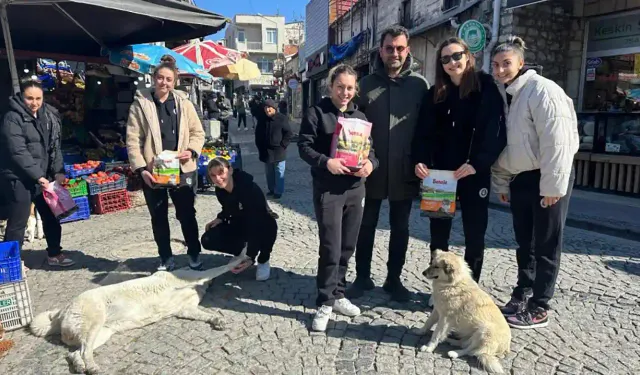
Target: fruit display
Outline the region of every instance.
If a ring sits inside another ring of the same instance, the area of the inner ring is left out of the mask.
[[[69,191],[70,195],[74,198],[88,195],[87,184],[83,179],[73,179],[66,178],[63,186]]]
[[[126,158],[126,151],[125,151],[123,155],[123,150],[127,150],[126,149],[126,145],[121,141],[117,142],[111,142],[103,144],[101,147],[97,148],[89,149],[85,150],[85,154],[88,159],[97,160],[112,160],[121,159],[124,155]]]
[[[100,161],[90,160],[88,162],[82,163],[73,164],[64,166],[66,175],[70,178],[74,178],[85,175],[88,175],[104,169],[104,163]]]
[[[201,155],[199,159],[200,164],[207,165],[208,161],[216,157],[222,157],[228,160],[232,163],[234,162],[238,152],[234,147],[224,146],[210,146],[202,149]]]
[[[102,171],[95,173],[88,176],[84,177],[88,185],[90,195],[95,195],[101,193],[120,189],[124,189],[126,186],[126,178],[122,175],[118,173],[112,172],[108,173]]]

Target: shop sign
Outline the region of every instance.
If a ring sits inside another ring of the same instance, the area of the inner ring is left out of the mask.
[[[591,82],[596,80],[596,68],[588,68],[586,71],[586,80],[587,82]]]
[[[486,31],[483,24],[475,20],[469,20],[461,25],[458,31],[458,37],[466,42],[469,47],[470,52],[474,54],[481,51],[485,48],[486,42]]]
[[[319,50],[314,53],[310,54],[308,58],[306,58],[306,72],[308,77],[311,77],[326,70],[328,67],[327,51],[328,51],[326,46]]]
[[[611,50],[636,47],[640,47],[640,15],[630,15],[593,21],[589,22],[589,27],[587,51],[590,52]]]
[[[288,87],[294,90],[298,87],[298,80],[294,78],[288,81]]]
[[[596,68],[602,65],[602,59],[600,58],[589,58],[588,60],[587,58],[586,66],[590,68]]]

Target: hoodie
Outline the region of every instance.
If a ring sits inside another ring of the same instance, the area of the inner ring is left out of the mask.
[[[314,188],[324,191],[331,191],[340,194],[347,190],[360,186],[364,182],[364,178],[347,175],[333,175],[327,168],[327,162],[330,158],[333,135],[337,125],[338,117],[355,118],[368,121],[366,117],[353,102],[350,102],[346,110],[342,112],[334,105],[330,98],[324,97],[317,106],[310,107],[303,117],[300,129],[298,145],[301,158],[310,165]],[[372,147],[369,153],[369,158],[375,170],[378,166],[378,161],[374,152],[375,143],[372,142]]]
[[[260,187],[255,183],[252,175],[240,170],[234,169],[232,175],[234,186],[231,192],[221,188],[216,188],[215,191],[216,196],[222,207],[222,211],[216,217],[227,224],[233,225],[240,230],[244,232],[257,228],[261,228],[261,224],[266,220],[273,220],[272,216],[265,197]]]

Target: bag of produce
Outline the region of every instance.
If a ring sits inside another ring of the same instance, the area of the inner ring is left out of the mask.
[[[339,117],[333,137],[331,148],[331,157],[345,160],[345,165],[354,172],[358,171],[363,165],[368,158],[371,147],[371,143],[370,136],[372,123],[359,119]]]
[[[421,187],[421,201],[420,208],[422,212],[420,215],[435,218],[454,218],[456,209],[456,199],[457,181],[454,177],[454,171],[436,170],[430,170],[429,176],[423,180]]]
[[[153,176],[156,180],[156,184],[155,187],[177,187],[180,183],[180,161],[177,159],[178,153],[174,151],[164,151],[154,158]]]
[[[55,217],[59,220],[69,217],[79,209],[75,202],[68,191],[64,186],[60,185],[55,182],[51,182],[48,189],[43,190],[43,196],[47,204],[50,208]]]

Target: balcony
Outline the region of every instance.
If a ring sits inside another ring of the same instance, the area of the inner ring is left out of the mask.
[[[252,51],[261,51],[262,49],[262,42],[256,42],[248,41],[250,42],[246,42],[246,44],[247,50]]]

